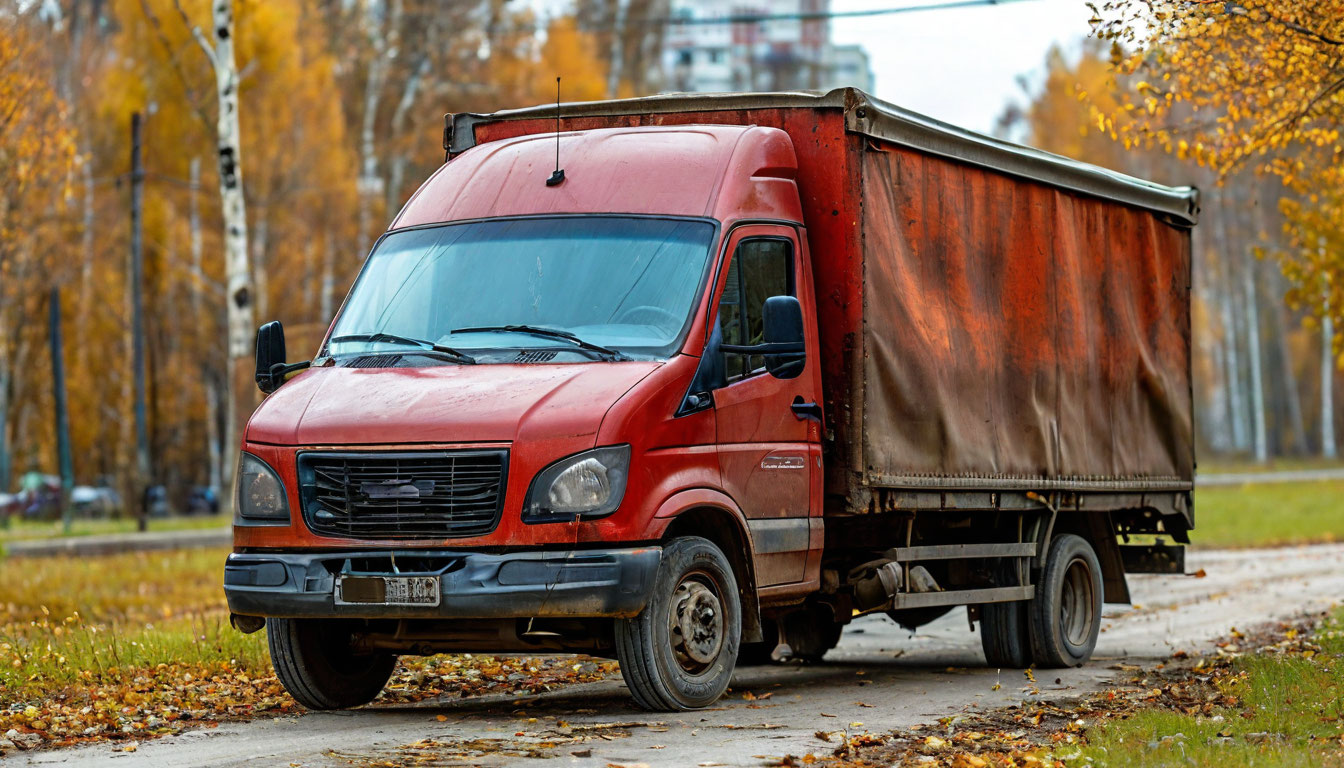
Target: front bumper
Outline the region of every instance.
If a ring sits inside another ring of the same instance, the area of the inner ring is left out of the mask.
[[[432,618],[499,619],[537,617],[633,617],[643,609],[661,557],[661,547],[559,551],[530,551],[501,554],[461,551],[376,551],[231,554],[226,561],[224,587],[230,611],[238,615],[283,618]],[[337,604],[334,598],[335,579],[339,574],[401,576],[438,575],[442,600],[437,607],[369,604]]]

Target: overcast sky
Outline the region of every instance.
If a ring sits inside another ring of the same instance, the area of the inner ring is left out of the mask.
[[[837,19],[832,22],[832,37],[837,44],[860,44],[869,52],[875,77],[875,95],[909,109],[974,130],[989,132],[1008,101],[1023,99],[1019,78],[1025,76],[1031,83],[1039,82],[1048,50],[1057,43],[1074,53],[1090,30],[1086,20],[1092,15],[1082,0],[1019,0],[998,5]],[[943,0],[831,0],[832,10],[838,12],[932,4]],[[545,17],[571,5],[569,0],[525,0]]]
[[[859,43],[869,52],[875,77],[875,95],[890,102],[974,130],[989,132],[1008,100],[1021,100],[1020,75],[1039,83],[1047,51],[1057,43],[1074,52],[1089,32],[1087,21],[1091,14],[1081,0],[1027,0],[999,5],[833,20],[831,33],[836,44]],[[832,10],[838,12],[923,4],[934,0],[832,0]]]

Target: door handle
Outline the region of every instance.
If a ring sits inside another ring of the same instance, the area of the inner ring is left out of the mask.
[[[796,397],[791,405],[791,409],[793,413],[798,420],[812,420],[816,422],[820,425],[822,422],[822,409],[820,405],[815,402],[807,402],[803,401],[802,396]]]

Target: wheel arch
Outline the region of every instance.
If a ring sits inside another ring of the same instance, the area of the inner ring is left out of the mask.
[[[727,495],[712,489],[691,489],[672,495],[659,509],[655,518],[664,524],[658,538],[665,540],[681,536],[700,536],[713,542],[727,556],[737,578],[742,611],[743,642],[760,642],[763,638],[762,623],[751,554],[750,540],[742,513]]]
[[[1051,538],[1070,533],[1080,536],[1091,545],[1101,566],[1103,587],[1103,603],[1131,603],[1123,560],[1108,510],[1079,513],[1061,512],[1052,532]]]

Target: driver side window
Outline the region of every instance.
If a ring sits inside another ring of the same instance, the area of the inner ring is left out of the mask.
[[[782,238],[760,238],[741,241],[731,260],[725,286],[719,305],[719,320],[724,343],[731,345],[753,345],[763,343],[764,325],[762,308],[766,299],[773,296],[795,295],[792,243]],[[765,372],[764,356],[725,353],[726,372],[729,382]]]

